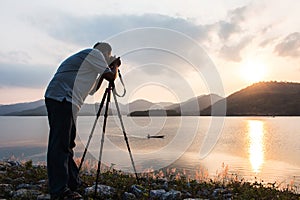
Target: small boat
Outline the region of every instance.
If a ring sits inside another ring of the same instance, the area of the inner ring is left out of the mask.
[[[152,135],[152,136],[148,134],[147,138],[149,139],[152,138],[164,138],[164,135]]]

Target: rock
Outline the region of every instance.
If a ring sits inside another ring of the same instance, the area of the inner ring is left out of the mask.
[[[97,193],[102,197],[111,197],[115,195],[115,188],[111,187],[112,186],[102,185],[97,185]],[[95,185],[91,186],[93,187],[89,187],[85,189],[85,193],[87,196],[92,195],[94,195],[95,189]]]
[[[209,199],[195,198],[186,198],[184,199],[182,200],[209,200]]]
[[[187,191],[182,191],[182,197],[185,198],[191,198],[192,196],[192,194]]]
[[[202,189],[202,190],[197,192],[197,193],[199,196],[203,196],[207,197],[210,196],[210,191],[207,189]]]
[[[166,190],[168,190],[168,182],[166,180],[163,184],[163,188]]]
[[[24,189],[37,190],[41,190],[41,187],[37,185],[34,185],[22,183],[23,184],[19,184],[16,188],[17,190],[20,189]]]
[[[151,183],[151,186],[154,188],[156,188],[158,185],[154,182],[155,183]]]
[[[18,161],[14,161],[10,160],[6,162],[8,163],[12,166],[21,166],[21,163]]]
[[[173,200],[180,199],[181,195],[181,192],[179,191],[173,190],[169,190],[171,191],[164,193],[166,194],[163,194],[161,199],[164,200]]]
[[[4,177],[2,181],[3,183],[10,184],[13,182],[13,179],[9,177]]]
[[[20,177],[12,180],[12,184],[17,185],[25,182],[25,177]]]
[[[195,198],[186,198],[184,199],[182,200],[209,200],[209,199]]]
[[[136,200],[137,199],[135,195],[132,193],[126,192],[123,194],[123,198],[121,199],[126,200]]]
[[[7,166],[0,164],[0,171],[6,171],[7,170]]]
[[[45,179],[38,181],[37,184],[46,184],[47,182],[47,180],[43,180]]]
[[[0,176],[2,174],[3,175],[7,173],[7,170],[10,165],[11,164],[5,163],[7,162],[0,161]]]
[[[158,183],[163,184],[169,180],[166,178],[158,178],[157,181]]]
[[[212,194],[212,195],[214,198],[223,197],[223,199],[231,199],[232,197],[232,195],[230,191],[226,189],[222,188],[218,188],[214,190]]]
[[[163,189],[158,189],[160,190],[150,190],[150,198],[158,199],[159,198],[164,194],[167,192]]]
[[[5,197],[5,195],[8,196],[13,189],[13,186],[10,184],[0,184],[0,197]]]
[[[130,189],[131,194],[132,193],[138,198],[142,197],[145,190],[144,188],[138,185],[132,185]]]
[[[51,198],[49,194],[42,194],[37,196],[37,200],[50,200]]]
[[[231,193],[227,193],[223,195],[223,199],[230,200],[231,200],[233,195]]]
[[[223,188],[218,188],[214,190],[212,194],[213,197],[216,198],[217,198],[220,193],[221,193],[222,189]]]
[[[2,174],[3,175],[7,173],[7,171],[1,171],[0,169],[0,176]]]
[[[37,196],[41,194],[41,191],[35,190],[20,189],[18,190],[13,192],[12,194],[13,198],[28,199],[32,199],[37,198]]]

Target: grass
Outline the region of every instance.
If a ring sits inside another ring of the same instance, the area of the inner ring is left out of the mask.
[[[273,184],[264,183],[263,181],[247,182],[243,178],[239,179],[237,175],[228,174],[228,167],[223,164],[222,170],[216,177],[210,178],[205,170],[199,170],[193,178],[185,171],[181,171],[175,168],[169,169],[165,169],[158,171],[152,171],[139,174],[140,179],[138,184],[133,174],[124,173],[120,171],[113,169],[113,166],[109,167],[102,167],[102,172],[99,178],[99,184],[107,185],[115,188],[115,192],[113,196],[107,197],[101,197],[104,199],[122,199],[124,192],[130,192],[132,185],[138,185],[142,191],[141,195],[138,199],[149,199],[150,190],[160,189],[181,191],[182,195],[181,199],[190,197],[194,198],[225,199],[226,195],[228,195],[233,199],[279,199],[300,200],[300,194],[297,194],[297,187],[294,185],[290,185],[283,187],[278,184],[272,183]],[[14,191],[20,183],[35,184],[41,180],[47,180],[47,174],[46,167],[41,165],[33,166],[32,161],[28,161],[19,166],[6,167],[6,173],[0,173],[0,184],[4,184],[8,183],[12,185]],[[81,178],[88,185],[79,189],[80,193],[84,194],[84,189],[88,186],[92,186],[96,179],[96,172],[94,168],[84,169],[81,173]],[[47,182],[41,186],[41,190],[44,194],[48,192]],[[9,192],[0,195],[1,198],[11,199],[11,197]],[[86,196],[86,199],[93,199],[92,196]]]
[[[149,199],[149,190],[162,189],[165,181],[167,180],[168,186],[168,190],[177,190],[182,192],[184,198],[188,198],[187,193],[189,193],[191,197],[195,198],[224,199],[224,194],[231,194],[232,199],[279,199],[300,200],[300,195],[296,193],[296,187],[279,188],[279,186],[275,184],[266,184],[262,182],[257,182],[251,183],[244,180],[243,179],[239,180],[234,176],[219,177],[218,180],[208,179],[204,180],[203,176],[201,181],[193,179],[189,179],[182,173],[173,169],[169,170],[167,169],[164,171],[153,172],[141,174],[139,185],[144,189],[143,196],[139,199]],[[135,177],[131,174],[125,174],[120,171],[110,170],[101,174],[100,183],[106,185],[112,186],[117,190],[115,198],[118,199],[122,199],[123,193],[130,190],[131,185],[137,184]],[[95,176],[93,172],[88,175],[83,175],[82,179],[88,183],[93,183],[95,180]],[[213,195],[215,190],[222,190],[217,195]]]

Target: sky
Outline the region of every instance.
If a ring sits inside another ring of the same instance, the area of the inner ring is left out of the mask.
[[[121,70],[127,90],[126,97],[119,101],[124,103],[139,99],[144,99],[156,102],[181,102],[200,95],[214,93],[225,97],[258,81],[277,81],[300,82],[300,1],[296,0],[275,1],[259,0],[197,0],[175,1],[171,0],[149,1],[140,0],[122,1],[98,1],[94,0],[80,1],[75,0],[65,1],[54,0],[50,1],[30,0],[26,1],[6,0],[1,0],[0,17],[1,26],[0,39],[0,104],[9,104],[33,101],[42,99],[47,86],[61,62],[69,56],[83,49],[92,47],[97,41],[106,41],[113,45],[113,54],[121,56],[122,62]],[[102,95],[103,87],[97,95],[87,98],[88,102],[99,101]],[[122,88],[118,80],[116,80],[118,91],[122,92]]]

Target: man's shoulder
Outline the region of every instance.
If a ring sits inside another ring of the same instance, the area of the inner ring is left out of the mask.
[[[101,51],[98,50],[93,48],[86,48],[88,49],[84,49],[77,53],[80,54],[85,54],[87,57],[89,54],[89,57],[95,57],[99,59],[102,59],[104,57]]]
[[[83,49],[76,53],[77,54],[88,54],[94,50],[91,48],[86,48],[88,49]]]

